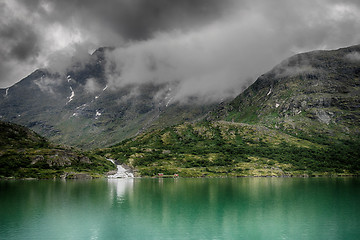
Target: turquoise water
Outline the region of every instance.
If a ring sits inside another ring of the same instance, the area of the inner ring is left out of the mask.
[[[78,181],[0,181],[0,239],[175,239],[344,239],[360,239],[360,178],[313,178],[309,179],[291,178],[240,178],[236,179],[125,179]]]

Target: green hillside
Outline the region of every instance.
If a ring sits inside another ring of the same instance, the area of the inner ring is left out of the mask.
[[[139,176],[155,176],[161,173],[170,176],[177,174],[182,177],[241,176],[319,176],[342,175],[352,175],[360,173],[360,160],[359,141],[339,141],[335,143],[324,143],[324,139],[315,139],[311,141],[289,135],[280,131],[269,129],[263,126],[219,121],[217,122],[201,122],[192,124],[188,123],[144,134],[130,140],[125,141],[112,147],[99,150],[97,154],[113,158],[136,169]]]
[[[355,46],[332,51],[315,51],[296,55],[284,61],[269,72],[263,75],[252,85],[229,104],[213,113],[213,119],[222,119],[230,121],[264,125],[273,129],[280,129],[289,133],[311,137],[325,136],[332,139],[351,139],[360,135],[360,60],[351,57],[360,51],[360,45]]]
[[[87,178],[98,177],[107,172],[114,169],[115,166],[102,157],[84,153],[72,148],[68,148],[51,144],[45,139],[34,132],[22,126],[10,123],[0,122],[0,178],[30,178],[45,179],[57,177],[58,178]]]
[[[267,73],[259,77],[256,82],[228,104],[223,104],[207,116],[206,120],[193,124],[183,124],[147,133],[109,148],[101,150],[99,154],[118,159],[138,170],[140,176],[154,176],[158,174],[188,176],[196,177],[205,176],[293,176],[354,175],[359,174],[360,166],[360,59],[353,57],[360,52],[360,45],[332,51],[316,51],[296,55],[286,60]]]
[[[17,125],[1,123],[0,177],[30,177],[41,178],[85,176],[100,176],[115,167],[105,158],[111,158],[134,169],[137,176],[157,176],[161,173],[168,177],[177,174],[182,177],[301,176],[352,176],[360,174],[360,58],[360,45],[332,51],[316,51],[296,55],[284,61],[265,74],[261,76],[247,89],[232,101],[218,106],[212,112],[208,113],[210,106],[174,104],[167,106],[162,99],[159,106],[151,102],[152,91],[157,92],[156,86],[145,88],[143,94],[128,100],[128,104],[111,107],[117,93],[110,93],[95,101],[98,106],[107,106],[108,110],[101,115],[97,113],[96,123],[86,120],[84,116],[93,116],[100,108],[87,109],[77,108],[78,112],[67,112],[67,117],[58,119],[55,114],[50,117],[64,128],[51,138],[56,141],[56,136],[78,146],[93,146],[102,142],[99,146],[107,146],[117,140],[137,134],[137,136],[112,146],[84,153],[74,149],[56,146],[33,132]],[[75,99],[65,107],[75,107],[81,103]],[[63,123],[64,118],[72,124]],[[193,122],[179,124],[185,120]],[[152,110],[146,110],[149,103]],[[48,127],[50,132],[55,129]]]

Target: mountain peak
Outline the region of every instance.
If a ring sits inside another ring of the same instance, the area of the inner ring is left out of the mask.
[[[360,45],[328,51],[314,51],[295,55],[285,60],[268,72],[260,76],[255,83],[238,96],[218,113],[226,120],[239,122],[260,123],[272,128],[277,128],[296,133],[306,132],[325,134],[330,136],[347,138],[354,134],[360,134],[360,114],[359,110],[360,104]]]

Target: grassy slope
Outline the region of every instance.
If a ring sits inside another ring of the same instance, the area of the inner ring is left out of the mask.
[[[286,60],[267,73],[263,75],[251,86],[231,102],[222,106],[208,116],[207,121],[194,124],[183,124],[141,135],[132,140],[125,141],[115,146],[97,151],[101,155],[110,156],[138,169],[140,175],[153,176],[160,172],[170,175],[178,173],[182,176],[278,176],[301,175],[349,175],[358,174],[360,169],[360,98],[360,61],[351,60],[347,56],[355,52],[360,52],[360,45],[333,51],[317,51],[296,55]]]
[[[276,130],[272,130],[262,126],[219,121],[217,122],[201,122],[193,124],[188,123],[144,134],[139,136],[132,140],[128,140],[112,147],[99,150],[97,154],[117,159],[121,162],[134,167],[140,176],[156,176],[159,172],[168,175],[178,174],[184,177],[221,176],[280,176],[321,175],[349,175],[358,174],[360,170],[360,152],[353,146],[360,142],[341,141],[331,144],[324,144],[324,139],[305,140]]]
[[[72,148],[65,148],[67,147],[53,145],[45,139],[34,132],[24,127],[15,124],[0,122],[0,178],[6,177],[25,178],[44,178],[65,177],[69,178],[76,177],[97,177],[106,172],[114,169],[114,166],[104,158],[99,156],[81,152]]]
[[[17,162],[17,171],[13,175],[23,176],[20,169],[33,169],[37,171],[43,168],[47,171],[64,171],[64,167],[57,165],[50,166],[51,156],[61,155],[63,159],[70,158],[74,161],[68,166],[71,170],[84,171],[94,169],[98,172],[103,172],[106,166],[110,167],[103,157],[111,157],[136,169],[139,176],[156,176],[159,172],[171,176],[175,174],[185,177],[218,176],[284,176],[317,175],[355,175],[360,173],[360,141],[359,86],[360,72],[359,62],[349,62],[345,55],[354,50],[360,51],[360,45],[351,48],[327,52],[315,52],[297,55],[285,61],[268,73],[263,75],[251,86],[233,101],[212,114],[207,120],[192,124],[186,123],[142,134],[133,139],[126,140],[112,147],[96,150],[86,155],[71,150],[74,155],[68,154],[70,150],[45,147],[46,142],[22,150],[20,146],[13,146],[8,149],[1,149],[1,159],[8,158],[11,154],[22,157],[5,163]],[[142,122],[146,125],[161,125],[164,119],[175,123],[179,115],[173,110],[153,122]],[[86,158],[98,163],[98,168],[86,162]],[[46,156],[43,161],[36,160],[39,156]],[[41,152],[36,152],[38,147]]]
[[[316,138],[319,134],[334,140],[339,138],[351,140],[360,136],[360,97],[360,61],[351,61],[346,57],[351,53],[360,51],[360,45],[333,51],[317,51],[296,55],[286,60],[267,73],[263,75],[251,86],[229,104],[214,113],[213,118],[218,118],[230,121],[258,124],[274,129],[280,129],[285,132],[310,138]]]

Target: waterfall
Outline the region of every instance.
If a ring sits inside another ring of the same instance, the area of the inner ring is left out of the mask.
[[[134,177],[133,173],[127,170],[121,165],[117,165],[117,172],[115,174],[107,176],[109,177],[107,178],[132,178]],[[106,159],[108,160],[115,164],[115,161],[112,159]]]

